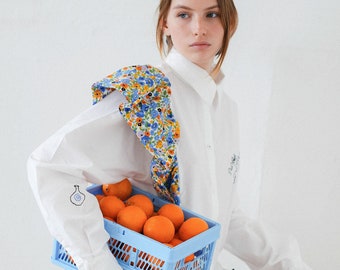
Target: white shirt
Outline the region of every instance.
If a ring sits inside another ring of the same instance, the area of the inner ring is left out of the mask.
[[[226,248],[243,259],[254,269],[266,269],[277,270],[290,269],[299,270],[306,269],[299,256],[299,251],[293,240],[287,242],[276,235],[272,236],[257,222],[247,219],[237,208],[237,196],[236,187],[239,155],[237,106],[223,91],[223,75],[214,81],[207,72],[186,59],[173,49],[161,67],[171,83],[171,107],[175,117],[180,123],[181,135],[177,150],[180,177],[181,197],[181,205],[186,208],[219,222],[221,226],[221,235],[216,244],[214,259],[211,269],[227,269],[226,265],[219,265],[218,257],[222,249]],[[78,184],[83,194],[89,182],[100,184],[116,182],[128,176],[135,185],[155,194],[150,176],[149,165],[152,157],[143,146],[118,111],[118,105],[126,99],[116,90],[62,128],[33,152],[28,161],[28,175],[34,193],[51,233],[72,255],[79,269],[98,270],[120,269],[106,245],[109,236],[104,229],[102,215],[94,196],[87,195],[81,206],[74,205],[69,199]]]

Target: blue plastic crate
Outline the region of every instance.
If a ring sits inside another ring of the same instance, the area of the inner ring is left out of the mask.
[[[215,246],[215,242],[218,238],[220,233],[220,225],[213,221],[186,209],[182,208],[186,219],[193,216],[202,218],[208,223],[209,229],[202,233],[172,248],[158,242],[139,233],[135,232],[109,220],[104,219],[105,230],[112,236],[107,243],[113,255],[124,270],[133,270],[137,269],[144,270],[184,270],[188,269],[195,270],[209,270]],[[76,269],[77,268],[71,257],[59,242],[55,241],[51,259],[53,263],[67,270]],[[152,200],[156,210],[168,202],[133,186],[133,194],[142,194],[146,195]],[[94,185],[87,189],[91,194],[102,194],[102,190],[100,185]],[[196,255],[192,261],[185,262],[185,258],[192,254]]]

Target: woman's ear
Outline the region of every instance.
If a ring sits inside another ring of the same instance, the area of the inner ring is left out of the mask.
[[[171,36],[168,26],[166,20],[163,20],[162,26],[163,34],[166,36]]]

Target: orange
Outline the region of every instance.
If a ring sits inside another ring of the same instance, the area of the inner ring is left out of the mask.
[[[114,222],[115,220],[113,218],[104,216],[105,219],[109,220]]]
[[[102,190],[104,195],[112,195],[116,196],[122,200],[124,201],[125,200],[131,195],[132,189],[132,185],[130,181],[126,178],[116,183],[108,184],[103,184],[102,186]]]
[[[100,203],[100,200],[105,197],[105,196],[101,194],[98,194],[94,196],[97,198],[98,203]]]
[[[139,207],[131,205],[132,206],[127,206],[118,213],[117,218],[117,223],[125,227],[137,232],[141,233],[143,229],[143,227],[147,219],[147,217],[144,211]]]
[[[152,216],[154,212],[154,208],[153,203],[150,198],[145,195],[141,194],[137,194],[132,196],[126,200],[126,204],[127,206],[134,205],[139,207],[144,210],[148,218]]]
[[[178,205],[172,204],[165,204],[158,210],[158,214],[162,216],[169,218],[173,223],[176,231],[179,228],[184,221],[184,214],[182,209]]]
[[[183,241],[185,241],[191,238],[208,229],[208,225],[206,221],[198,217],[191,217],[184,221],[178,231],[179,238]]]
[[[145,223],[143,229],[143,234],[153,239],[162,243],[166,243],[170,242],[173,238],[175,233],[175,229],[173,223],[167,218],[163,216],[151,216]]]
[[[175,237],[167,244],[174,246],[172,247],[174,247],[182,243],[183,241]],[[194,254],[192,254],[188,255],[186,258],[185,256],[184,263],[186,263],[194,260],[195,256]]]
[[[124,202],[117,197],[115,196],[105,196],[105,197],[101,199],[99,205],[101,210],[104,217],[112,218],[114,221],[116,218],[118,213],[121,209],[125,208],[125,206]]]
[[[182,243],[183,241],[175,237],[168,243],[174,246],[176,246]]]
[[[195,256],[194,254],[191,254],[187,256],[184,261],[186,263],[194,260]]]

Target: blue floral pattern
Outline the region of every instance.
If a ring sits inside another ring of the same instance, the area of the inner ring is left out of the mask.
[[[153,181],[153,185],[159,196],[178,205],[180,202],[179,194],[180,196],[178,165],[176,150],[176,144],[180,136],[180,129],[179,124],[175,119],[170,107],[171,84],[166,76],[158,69],[149,65],[133,66],[125,67],[106,77],[106,78],[92,85],[93,105],[115,90],[120,91],[125,97],[127,102],[120,104],[119,109],[121,114],[144,146],[153,156],[150,166],[150,170]]]

